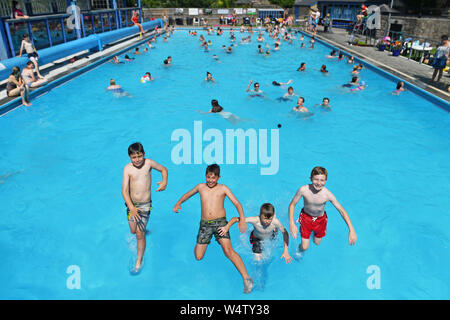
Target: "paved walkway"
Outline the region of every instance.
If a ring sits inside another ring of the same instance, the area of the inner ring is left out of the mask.
[[[397,76],[447,101],[450,101],[450,92],[446,91],[450,83],[450,78],[449,73],[445,72],[442,77],[440,83],[436,84],[431,82],[431,77],[434,70],[431,66],[414,61],[402,56],[394,57],[391,53],[386,51],[382,52],[375,47],[364,47],[349,45],[348,43],[349,35],[345,30],[333,28],[331,33],[325,33],[319,29],[315,38],[326,41],[332,45],[341,49],[376,66]]]

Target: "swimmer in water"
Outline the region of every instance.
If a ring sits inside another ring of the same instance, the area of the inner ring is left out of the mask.
[[[322,65],[320,71],[321,72],[325,74],[328,74],[328,70],[326,69],[326,65]]]
[[[326,98],[323,98],[322,104],[317,104],[313,107],[319,107],[324,111],[331,111],[331,105],[329,105],[329,98],[325,97]]]
[[[351,72],[352,75],[358,75],[359,74],[359,70],[357,66],[354,66],[352,71]]]
[[[306,69],[306,63],[304,62],[302,62],[300,66],[297,70],[298,71],[305,71]]]
[[[136,58],[132,57],[134,58],[131,58],[127,55],[124,56],[125,61],[130,62]]]
[[[264,97],[264,94],[262,90],[260,90],[260,86],[258,82],[255,82],[254,85],[254,89],[251,90],[249,89],[251,85],[253,82],[253,80],[251,79],[246,89],[246,92],[248,92],[251,94],[248,96],[253,97]]]
[[[327,58],[336,58],[336,50],[333,49],[330,54],[330,55],[327,56]]]
[[[289,83],[293,83],[292,82],[291,78],[288,82],[284,83],[282,82],[272,81],[272,85],[277,86],[285,86],[291,84]]]
[[[110,61],[115,64],[119,64],[124,63],[122,60],[121,62],[117,56],[113,56],[112,60]]]
[[[362,81],[358,84],[359,85],[355,87],[350,89],[350,92],[351,90],[354,94],[357,91],[363,91],[367,86],[365,82],[366,81]]]
[[[149,82],[154,80],[153,76],[152,78],[150,72],[146,72],[144,76],[142,78],[141,76],[140,82],[143,83]]]
[[[133,96],[129,93],[123,90],[123,89],[120,85],[116,84],[114,79],[110,79],[110,84],[106,89],[106,91],[109,91],[113,93],[117,98],[122,96],[126,96],[131,97]]]
[[[221,63],[221,61],[220,61],[218,56],[214,54],[213,56],[213,60],[214,58],[216,62]]]
[[[347,62],[349,64],[353,64],[354,62],[354,57],[352,56],[350,56]]]
[[[357,76],[353,76],[350,83],[344,84],[343,83],[342,87],[348,87],[350,88],[354,86],[358,86],[359,82],[359,77]]]
[[[306,113],[310,112],[309,109],[308,109],[303,105],[305,100],[303,97],[299,97],[297,101],[297,106],[292,109],[293,111]]]
[[[134,54],[137,55],[142,53],[140,52],[139,51],[139,47],[136,47],[135,50]]]
[[[203,112],[199,110],[196,110],[200,113],[203,114],[216,113],[218,114],[233,124],[235,124],[242,120],[237,116],[228,111],[224,111],[222,106],[219,105],[218,100],[214,99],[212,101],[211,99],[211,104],[212,108],[207,112]]]
[[[258,45],[258,54],[263,54],[264,52],[261,46],[262,45]]]
[[[211,73],[210,72],[206,72],[206,78],[203,80],[206,82],[215,82],[215,79],[213,78]]]
[[[404,86],[404,82],[402,81],[400,81],[397,83],[396,90],[391,93],[394,95],[398,95],[403,91],[407,91],[406,87],[405,89]]]
[[[290,86],[287,91],[288,92],[284,94],[282,98],[282,100],[286,101],[294,99],[292,98],[296,96],[298,97],[298,95],[294,93],[294,90],[292,86]]]

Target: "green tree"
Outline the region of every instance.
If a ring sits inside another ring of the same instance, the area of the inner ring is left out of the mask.
[[[295,2],[295,0],[269,0],[271,4],[274,4],[286,9],[287,8],[292,8]]]

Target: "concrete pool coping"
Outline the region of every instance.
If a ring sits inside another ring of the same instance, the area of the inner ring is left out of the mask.
[[[30,99],[34,99],[71,80],[82,74],[91,70],[111,60],[114,55],[120,55],[128,51],[132,48],[143,44],[155,36],[165,33],[162,29],[160,33],[154,31],[144,34],[143,38],[139,38],[139,33],[130,37],[126,37],[118,41],[99,52],[91,53],[87,50],[75,53],[68,57],[56,60],[52,63],[40,67],[41,74],[49,80],[48,84],[36,88],[29,92]],[[12,98],[6,96],[6,90],[3,91],[3,99],[0,98],[0,117],[22,106],[22,100],[20,96]],[[80,59],[69,65],[69,60],[74,56],[80,56]],[[43,73],[42,70],[47,70],[50,69],[49,73]],[[57,65],[62,64],[62,66]]]
[[[146,42],[155,35],[164,34],[163,30],[159,33],[153,31],[140,40],[137,35],[126,41],[120,40],[120,43],[112,46],[102,51],[93,54],[83,61],[71,68],[65,67],[57,69],[55,77],[49,83],[30,92],[30,98],[35,98],[40,96],[80,75],[93,69],[108,61],[115,55],[119,55],[129,51],[132,47],[140,45]],[[424,98],[428,101],[450,113],[450,103],[438,96],[418,86],[407,79],[412,78],[405,74],[368,57],[367,57],[348,48],[344,48],[333,41],[324,38],[316,34],[315,37],[318,42],[330,48],[341,50],[345,55],[354,56],[356,60],[377,73],[390,80],[397,81],[404,81],[406,88]],[[0,117],[17,108],[22,106],[22,101],[20,96],[7,102],[0,106]],[[204,27],[198,28],[175,27],[175,30],[204,30]],[[294,28],[308,37],[313,36],[310,33]],[[365,60],[369,60],[375,64],[384,66],[385,70]],[[259,30],[265,30],[262,28],[255,28],[255,33]],[[435,89],[428,85],[429,89]],[[222,28],[226,30],[231,28]]]

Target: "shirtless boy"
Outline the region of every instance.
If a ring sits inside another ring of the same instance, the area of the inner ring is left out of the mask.
[[[238,211],[240,218],[239,226],[243,234],[246,230],[245,218],[242,206],[227,186],[216,183],[220,177],[220,167],[216,164],[212,164],[207,167],[206,172],[206,183],[201,183],[195,186],[194,188],[183,195],[174,206],[173,211],[177,213],[181,208],[181,204],[197,193],[200,193],[201,207],[201,219],[200,226],[197,238],[197,243],[194,250],[195,258],[200,261],[204,256],[213,234],[216,240],[221,246],[225,255],[234,265],[242,277],[244,284],[244,293],[250,293],[253,287],[253,281],[248,274],[244,264],[239,254],[235,252],[232,246],[229,233],[219,234],[219,228],[227,225],[226,214],[224,206],[224,201],[226,196],[230,199]]]
[[[275,216],[275,211],[273,205],[269,203],[264,203],[261,207],[259,216],[248,217],[244,219],[246,223],[251,223],[254,228],[250,235],[250,242],[252,245],[252,250],[257,261],[261,260],[263,252],[263,244],[264,240],[274,240],[278,230],[283,233],[284,243],[284,249],[281,258],[284,258],[286,263],[290,263],[292,259],[288,251],[289,239],[289,235],[279,220]],[[233,217],[225,227],[219,228],[219,232],[221,235],[227,233],[231,226],[235,223],[240,221],[241,218]]]
[[[326,202],[330,201],[339,212],[349,228],[349,236],[348,234],[349,246],[356,243],[357,237],[349,217],[345,210],[336,199],[334,195],[324,186],[327,179],[327,172],[325,168],[321,167],[314,167],[311,173],[310,179],[312,183],[304,186],[300,187],[289,205],[289,212],[290,232],[292,237],[296,239],[299,230],[295,223],[294,218],[295,206],[303,196],[304,202],[304,207],[301,211],[299,219],[300,225],[301,243],[298,251],[303,252],[309,248],[310,235],[314,231],[314,244],[319,245],[326,233],[327,217],[324,207]]]
[[[139,273],[142,266],[142,261],[145,249],[146,243],[145,235],[146,227],[152,207],[151,192],[151,170],[155,169],[162,174],[163,181],[157,183],[159,186],[156,191],[162,191],[166,189],[167,184],[168,172],[166,168],[155,161],[145,157],[145,152],[141,143],[137,142],[129,145],[128,152],[131,162],[124,167],[123,174],[122,193],[127,209],[127,217],[131,233],[136,234],[137,242],[137,256],[135,268],[131,271],[133,275]]]

